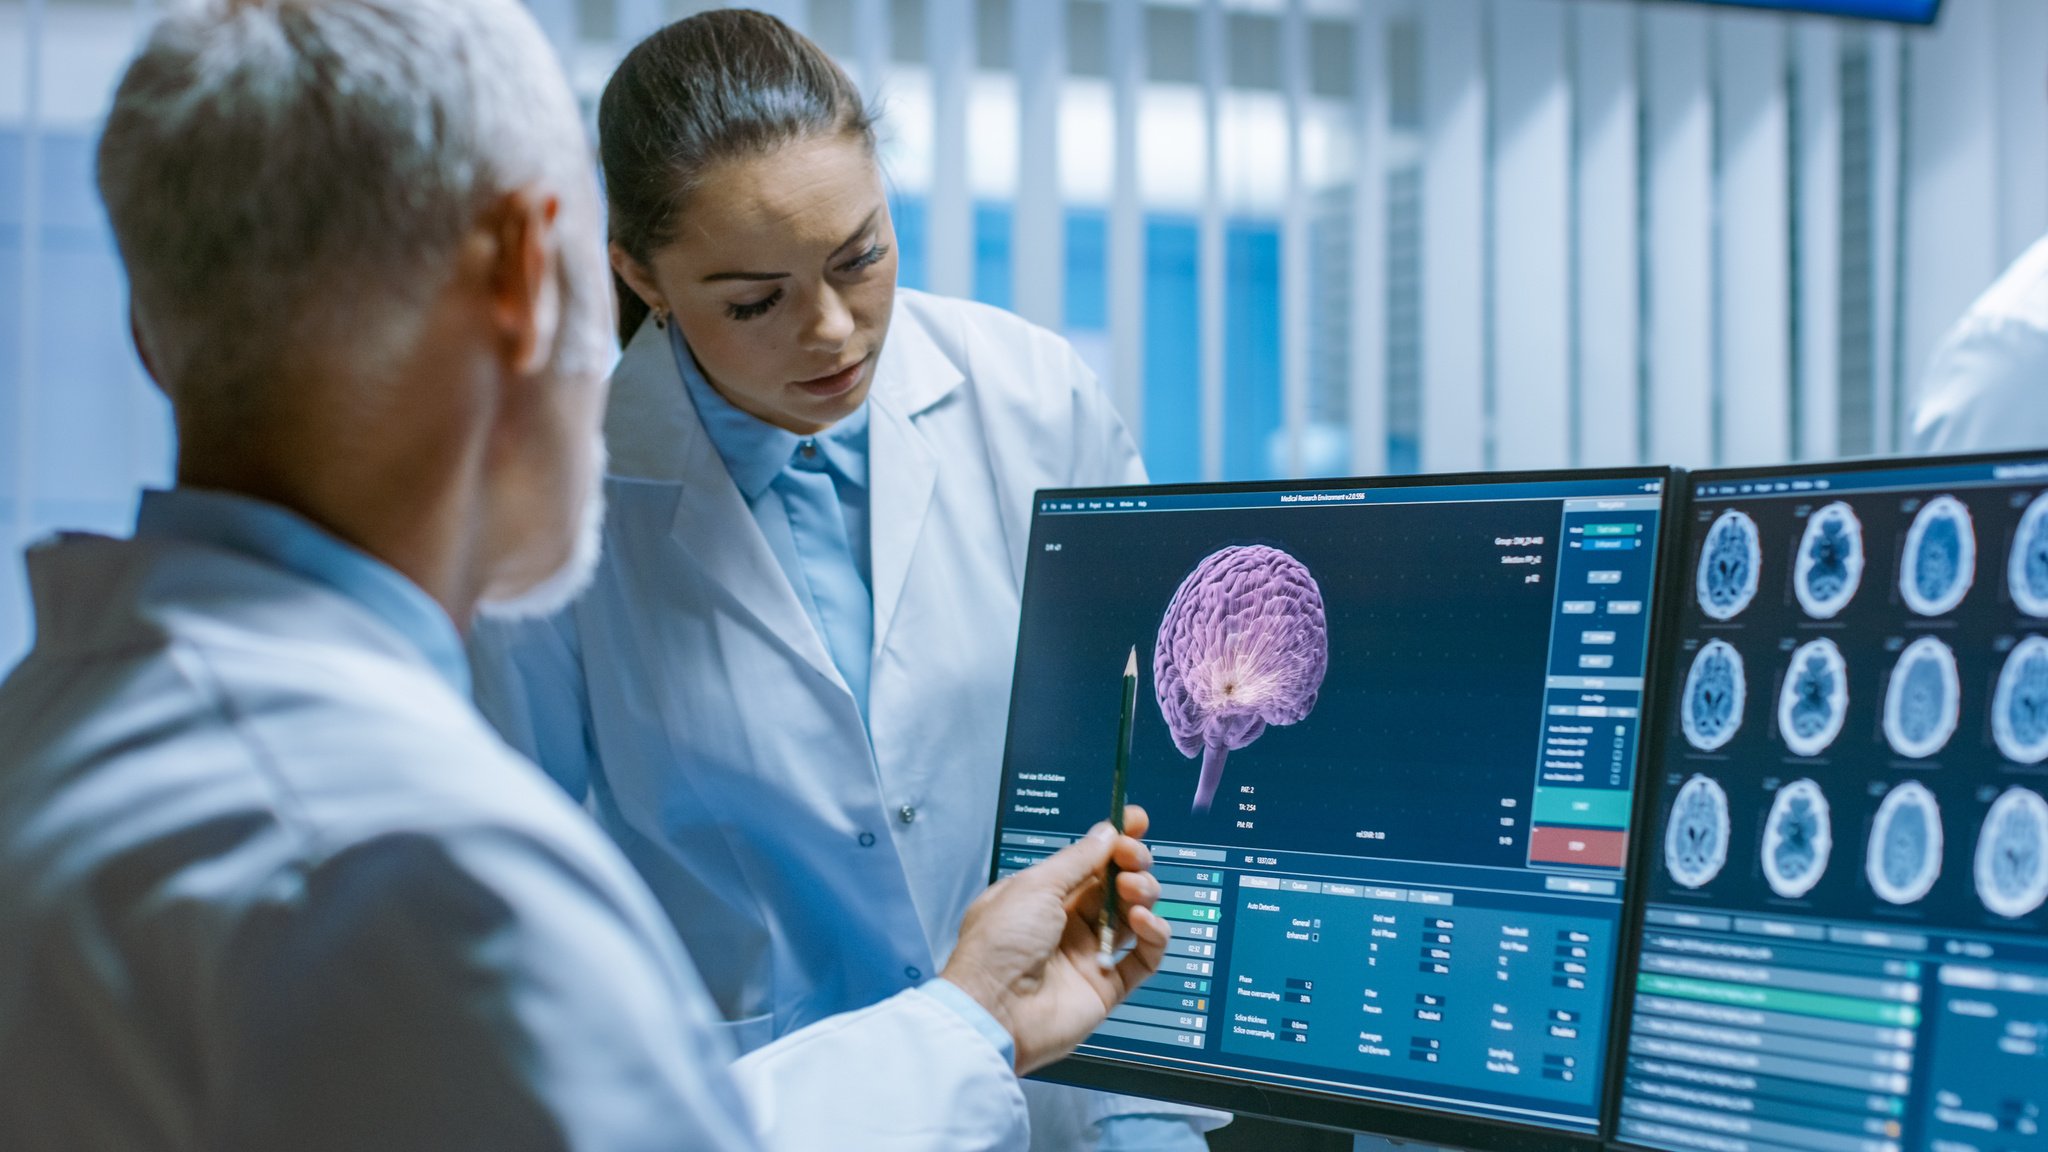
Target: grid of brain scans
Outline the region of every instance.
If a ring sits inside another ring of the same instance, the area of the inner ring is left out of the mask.
[[[1934,1149],[1959,1152],[2048,1147],[2048,790],[2048,457],[1695,474],[1680,571],[1690,595],[1661,641],[1669,668],[1661,753],[1649,769],[1651,854],[1616,1134],[1623,1144],[1720,1152]]]

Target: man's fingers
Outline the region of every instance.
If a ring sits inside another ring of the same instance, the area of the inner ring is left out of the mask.
[[[1124,834],[1134,838],[1142,838],[1149,829],[1149,815],[1144,808],[1136,804],[1126,804],[1124,811]]]
[[[1165,921],[1152,912],[1150,907],[1132,907],[1125,916],[1125,923],[1134,936],[1134,947],[1117,964],[1116,969],[1119,981],[1126,994],[1152,976],[1162,962],[1170,936],[1170,930]]]
[[[1119,839],[1110,825],[1105,822],[1094,826],[1086,836],[1013,877],[1052,887],[1064,903],[1091,880],[1097,878],[1106,866]]]

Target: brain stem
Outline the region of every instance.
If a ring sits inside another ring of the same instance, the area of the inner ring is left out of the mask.
[[[1208,812],[1221,781],[1229,749],[1219,744],[1207,744],[1204,751],[1201,770],[1193,803],[1193,811],[1198,814]]]

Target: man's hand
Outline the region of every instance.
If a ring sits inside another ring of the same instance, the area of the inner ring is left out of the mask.
[[[955,950],[941,975],[983,1005],[1015,1039],[1018,1074],[1026,1074],[1067,1054],[1105,1019],[1108,1012],[1159,968],[1170,934],[1167,924],[1150,910],[1159,892],[1148,849],[1138,841],[1149,825],[1143,809],[1131,804],[1125,811],[1126,834],[1118,837],[1107,823],[1097,825],[1087,837],[1034,866],[991,887],[969,906]],[[1117,926],[1126,943],[1135,937],[1135,947],[1111,969],[1099,965],[1096,919],[1103,901],[1103,876],[1112,855],[1119,869]]]

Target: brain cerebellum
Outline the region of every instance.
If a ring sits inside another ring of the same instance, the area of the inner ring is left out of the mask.
[[[1954,651],[1936,637],[1921,637],[1903,650],[1890,676],[1882,721],[1888,742],[1901,757],[1924,758],[1942,750],[1954,733],[1960,720],[1960,679]]]
[[[1917,514],[1909,530],[1902,555],[1899,588],[1904,601],[1917,615],[1932,616],[1944,614],[1959,605],[1973,584],[1977,544],[1968,508],[1952,496],[1942,495],[1927,502]]]
[[[1694,775],[1680,788],[1668,818],[1664,846],[1664,854],[1667,870],[1675,882],[1687,888],[1699,888],[1714,879],[1725,865],[1729,849],[1730,820],[1727,795],[1718,782],[1704,775]]]
[[[1796,756],[1818,756],[1837,738],[1843,726],[1848,701],[1847,672],[1841,652],[1831,639],[1818,639],[1804,645],[1794,652],[1780,694],[1778,713],[1780,733],[1787,746]]]
[[[1702,751],[1714,751],[1727,743],[1741,727],[1746,699],[1745,665],[1739,652],[1725,641],[1715,640],[1706,643],[1696,655],[1687,676],[1681,706],[1681,725],[1688,741]]]
[[[1795,564],[1794,583],[1796,597],[1808,615],[1821,619],[1833,618],[1850,602],[1859,587],[1866,562],[1862,524],[1848,504],[1837,501],[1820,508],[1809,517]]]
[[[1757,525],[1747,514],[1733,509],[1722,513],[1710,527],[1700,556],[1695,583],[1697,600],[1703,612],[1715,620],[1729,620],[1744,610],[1755,596],[1759,583],[1762,558]]]

